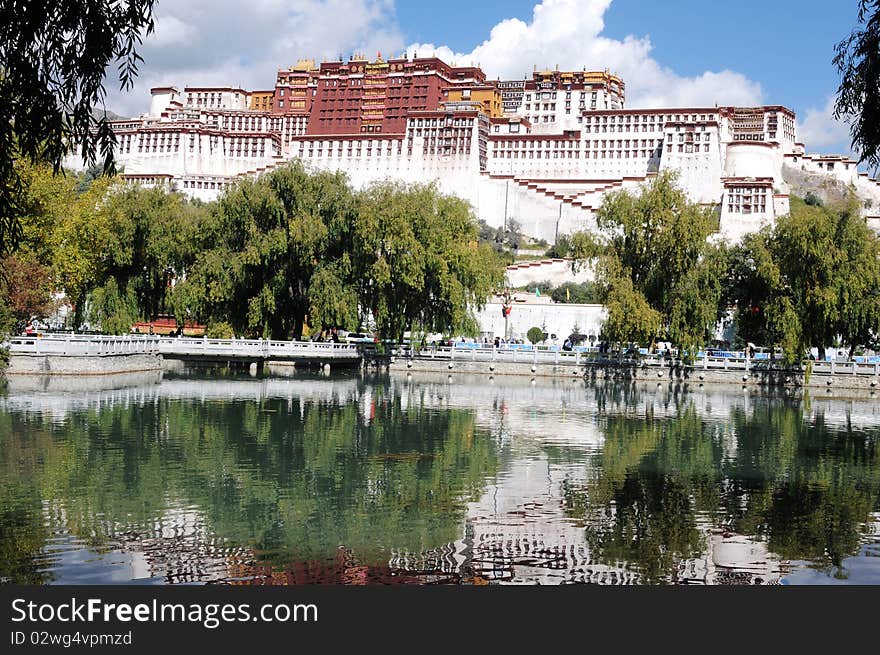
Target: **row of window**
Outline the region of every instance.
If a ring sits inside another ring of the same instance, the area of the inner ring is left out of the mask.
[[[128,184],[130,185],[139,184],[149,186],[160,185],[165,187],[168,183],[168,178],[164,177],[149,177],[128,178]]]
[[[347,157],[359,157],[364,156],[371,157],[375,153],[376,156],[391,156],[396,153],[399,157],[402,152],[402,142],[398,140],[396,141],[388,141],[385,148],[378,146],[374,148],[370,147],[361,147],[360,142],[354,149],[350,145],[344,149],[339,141],[339,146],[335,148],[336,156],[341,158],[344,151]],[[310,148],[301,152],[302,156],[315,157],[324,157],[324,152],[323,148]],[[326,152],[328,157],[333,157],[334,148],[328,146]]]
[[[232,182],[222,181],[183,180],[183,189],[198,189],[221,190],[226,188],[232,184]]]
[[[223,116],[222,121],[222,125],[224,129],[244,131],[262,131],[266,128],[262,117]]]
[[[419,118],[414,121],[415,127],[424,127],[451,126],[455,127],[462,126],[469,126],[473,124],[473,119],[469,118],[439,118],[423,119]]]
[[[647,123],[641,125],[641,130],[639,130],[639,125],[612,125],[592,126],[588,124],[584,124],[583,131],[586,133],[596,132],[597,133],[611,133],[615,131],[619,133],[630,132],[649,132],[662,131],[663,127],[662,124]],[[579,116],[577,121],[583,124],[583,117]]]
[[[768,201],[766,189],[760,188],[755,188],[744,187],[730,189],[726,194],[726,201],[729,213],[735,213],[750,214],[753,213],[765,213]]]
[[[471,150],[469,146],[463,148],[459,148],[454,146],[428,146],[424,146],[422,151],[424,155],[446,155],[448,156],[460,154],[470,154]],[[412,155],[412,150],[409,149],[407,154]]]
[[[390,149],[395,144],[403,143],[401,139],[378,139],[350,139],[316,140],[303,142],[301,147],[320,151],[324,149],[330,150],[337,149],[341,150],[354,148],[360,151],[362,148],[371,149],[380,149],[385,148]]]
[[[686,143],[686,144],[677,144],[677,152],[684,154],[697,153],[701,152],[699,144]],[[710,152],[710,144],[707,143],[703,145],[702,152],[706,153]],[[667,153],[673,153],[673,146],[667,143],[666,149]]]
[[[716,118],[714,114],[647,114],[641,115],[627,114],[617,116],[613,115],[593,116],[586,116],[584,122],[588,125],[596,126],[609,124],[612,125],[628,125],[639,123],[660,123],[661,125],[665,122],[713,122]]]
[[[698,142],[702,139],[704,141],[711,141],[711,133],[707,132],[688,132],[684,133],[679,133],[677,141],[680,142]],[[673,134],[667,133],[666,137],[667,143],[673,143]]]
[[[512,149],[542,149],[565,148],[578,148],[579,141],[573,140],[536,140],[529,139],[523,140],[502,141],[496,142],[496,148],[502,148],[506,147]]]
[[[437,134],[438,132],[445,136],[456,137],[467,137],[471,134],[469,129],[456,128],[439,130],[435,129],[433,130],[429,128],[423,129],[416,128],[415,130],[410,130],[410,139],[413,136],[432,136]]]

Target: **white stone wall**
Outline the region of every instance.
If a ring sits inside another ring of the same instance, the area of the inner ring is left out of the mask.
[[[732,240],[772,222],[788,208],[788,189],[782,177],[782,161],[853,185],[880,208],[880,185],[857,172],[855,162],[841,158],[804,155],[802,144],[797,144],[793,117],[777,106],[735,111],[732,107],[606,111],[604,93],[598,90],[596,111],[592,111],[592,91],[548,89],[524,91],[519,113],[533,122],[530,134],[522,123],[519,133],[511,133],[510,124],[489,123],[486,117],[471,120],[469,153],[461,148],[461,132],[455,131],[456,152],[434,150],[441,132],[428,129],[425,113],[411,116],[404,135],[342,135],[319,138],[305,136],[307,116],[276,116],[246,109],[247,93],[237,89],[186,89],[181,94],[171,87],[154,89],[149,116],[117,125],[119,139],[118,160],[128,175],[171,175],[170,187],[209,201],[238,176],[259,174],[287,159],[300,159],[313,169],[343,171],[358,189],[378,181],[436,182],[441,191],[458,195],[471,203],[477,216],[496,228],[515,221],[527,235],[553,243],[559,235],[582,229],[596,230],[595,213],[608,193],[624,190],[637,192],[658,170],[674,171],[690,200],[720,210],[722,238]],[[764,178],[772,181],[772,198],[759,215],[728,211],[724,187],[731,178]],[[437,112],[437,127],[446,114]],[[76,166],[75,156],[64,163]]]
[[[549,334],[556,334],[559,345],[578,326],[580,334],[598,337],[606,315],[603,305],[589,305],[554,303],[538,304],[514,303],[508,321],[510,338],[525,339],[527,331],[532,327],[539,327]],[[502,314],[502,303],[494,299],[476,314],[481,334],[491,338],[495,336],[504,337],[505,320]]]

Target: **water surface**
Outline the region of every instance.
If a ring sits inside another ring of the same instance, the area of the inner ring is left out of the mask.
[[[598,584],[880,584],[880,413],[873,399],[762,397],[724,388],[691,390],[641,385],[438,375],[251,377],[148,374],[101,380],[12,379],[0,402],[0,579],[4,583],[55,584],[102,583],[151,584],[176,583],[297,584],[311,583]]]

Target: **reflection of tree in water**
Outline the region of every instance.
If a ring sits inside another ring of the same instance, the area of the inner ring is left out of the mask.
[[[697,527],[697,517],[733,531],[766,539],[769,550],[789,560],[808,559],[821,566],[839,567],[843,558],[857,553],[869,514],[880,509],[880,466],[877,449],[878,430],[863,431],[826,426],[821,416],[812,423],[805,421],[801,407],[792,403],[767,403],[747,414],[741,409],[734,410],[728,427],[714,426],[701,419],[692,406],[682,407],[674,419],[607,417],[602,426],[605,437],[598,477],[587,485],[566,484],[565,495],[568,514],[588,518],[587,538],[594,555],[607,562],[626,561],[639,570],[647,583],[674,579],[677,561],[697,555],[704,546]],[[722,443],[726,430],[735,437],[735,453],[726,458]]]
[[[52,440],[45,432],[32,438],[15,428],[15,422],[10,414],[0,414],[0,583],[37,584],[47,582],[51,576],[44,570],[41,551],[50,536],[50,532],[45,525],[42,506],[43,491],[38,474],[48,454]]]
[[[740,445],[727,473],[730,478],[741,481],[739,487],[732,485],[729,503],[736,508],[744,495],[746,509],[737,516],[737,521],[745,529],[766,535],[770,549],[789,559],[811,560],[819,567],[835,567],[837,575],[846,575],[840,569],[843,559],[856,553],[860,545],[860,536],[871,513],[880,510],[880,453],[878,449],[879,430],[857,430],[849,426],[828,426],[820,414],[811,422],[804,421],[796,407],[777,408],[761,407],[749,416],[739,413],[734,416]]]
[[[569,486],[566,490],[566,506],[575,514],[583,512],[588,518],[587,541],[594,556],[605,562],[628,562],[640,571],[644,582],[653,583],[667,581],[681,559],[692,557],[701,551],[704,544],[696,524],[695,512],[716,505],[717,473],[712,464],[720,450],[720,441],[710,432],[703,433],[703,424],[693,407],[688,407],[673,422],[650,418],[608,417],[603,428],[605,438],[598,478],[585,487]]]
[[[475,427],[472,412],[461,410],[430,411],[416,404],[403,411],[399,397],[384,397],[373,389],[373,409],[280,399],[253,402],[205,402],[160,400],[137,407],[118,405],[74,413],[57,429],[32,416],[8,415],[0,440],[4,484],[0,506],[4,510],[32,498],[35,509],[43,501],[61,501],[68,530],[98,547],[118,538],[147,534],[170,500],[198,508],[216,538],[228,544],[249,546],[256,552],[258,562],[282,565],[292,560],[333,559],[340,544],[352,549],[364,565],[386,560],[391,546],[417,551],[458,539],[466,502],[481,495],[486,478],[495,475],[498,457],[491,439]],[[18,546],[4,536],[2,547],[24,549],[10,578],[24,581],[29,573],[22,567],[45,542],[40,511],[29,514]],[[28,453],[35,460],[26,468],[10,458],[10,443],[30,443],[35,440],[45,447]]]

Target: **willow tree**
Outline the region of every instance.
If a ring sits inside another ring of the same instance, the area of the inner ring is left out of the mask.
[[[16,163],[20,159],[49,163],[58,174],[63,158],[75,143],[86,162],[94,163],[100,149],[104,169],[112,169],[115,139],[103,108],[105,96],[104,80],[109,66],[114,65],[118,71],[118,80],[122,89],[131,88],[141,59],[137,52],[143,36],[153,30],[152,12],[154,0],[66,0],[62,2],[0,2],[0,255],[15,246],[21,235],[21,200],[22,182]]]
[[[359,270],[359,296],[364,307],[370,311],[382,336],[402,340],[404,331],[417,325],[429,330],[444,332],[451,330],[474,331],[473,309],[484,305],[491,292],[499,287],[503,278],[503,267],[489,244],[480,244],[477,222],[468,203],[456,197],[443,195],[432,185],[402,185],[395,182],[374,185],[364,193],[355,230],[355,249]]]
[[[607,195],[597,213],[597,222],[602,234],[598,237],[585,233],[574,234],[571,240],[572,257],[581,262],[594,261],[604,301],[617,298],[622,301],[609,304],[606,338],[623,341],[635,334],[649,342],[649,337],[666,337],[681,347],[691,349],[705,343],[718,319],[727,249],[710,242],[709,238],[715,230],[717,221],[712,210],[688,201],[684,191],[677,186],[674,173],[662,172],[637,193],[622,191]],[[647,335],[644,329],[654,323],[658,323],[657,334]]]
[[[342,173],[310,173],[299,161],[274,170],[258,179],[242,180],[221,198],[206,233],[205,249],[197,256],[184,282],[175,293],[175,303],[179,310],[208,321],[227,321],[239,332],[279,339],[302,336],[307,317],[311,314],[320,324],[339,325],[352,322],[357,300],[350,286],[351,270],[351,231],[356,213],[356,199]]]
[[[836,45],[836,52],[833,62],[841,76],[834,111],[835,118],[844,119],[850,126],[853,149],[860,153],[860,159],[875,168],[880,164],[880,4],[875,0],[858,0],[858,27]]]
[[[782,345],[790,362],[799,360],[806,348],[816,347],[822,360],[826,348],[840,337],[853,354],[857,346],[874,345],[880,332],[880,241],[867,226],[856,203],[852,201],[842,207],[830,208],[807,205],[803,200],[793,198],[790,214],[778,219],[774,228],[748,237],[735,249],[728,281],[730,300],[736,304],[738,328],[743,337],[770,345]]]

